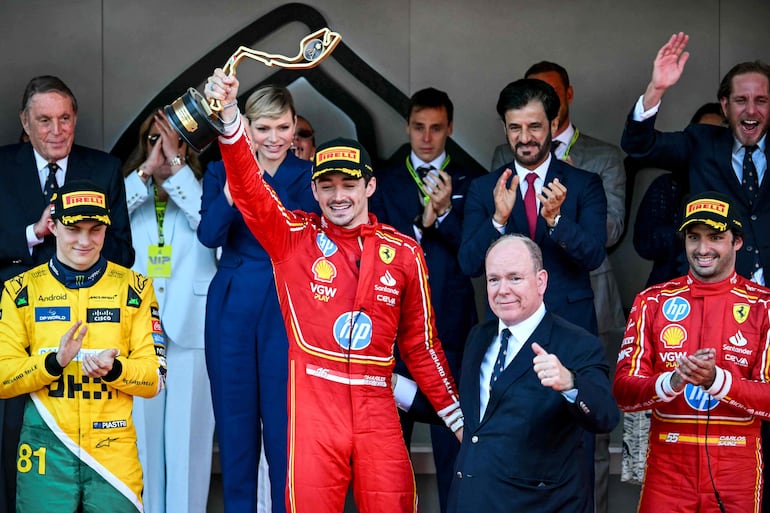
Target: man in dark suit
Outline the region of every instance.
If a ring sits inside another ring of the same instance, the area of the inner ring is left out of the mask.
[[[51,197],[65,181],[88,179],[107,192],[112,223],[106,233],[103,255],[109,260],[130,268],[134,260],[125,196],[124,182],[121,174],[119,161],[105,153],[73,144],[77,117],[77,102],[69,88],[57,77],[41,76],[32,79],[25,88],[19,117],[30,142],[0,147],[0,165],[3,175],[0,193],[0,280],[4,281],[50,259],[55,251],[55,239],[48,228]],[[16,454],[25,398],[20,397],[4,401],[2,448],[0,455],[0,491],[4,492],[5,500],[0,503],[0,511],[15,511]]]
[[[546,291],[545,304],[551,311],[597,335],[597,324],[589,273],[601,265],[605,257],[607,203],[598,174],[577,169],[554,157],[551,151],[552,133],[558,122],[559,99],[551,86],[541,80],[521,79],[506,86],[500,93],[497,108],[514,155],[512,166],[505,166],[472,182],[467,196],[459,257],[460,266],[467,275],[478,276],[483,272],[485,251],[491,243],[505,233],[521,233],[529,235],[541,248],[545,267],[558,286]]]
[[[657,112],[665,92],[679,80],[689,56],[685,49],[689,39],[687,35],[678,32],[659,51],[655,59],[651,81],[629,116],[621,142],[623,149],[632,157],[646,159],[656,166],[689,172],[690,192],[695,194],[710,190],[720,191],[730,197],[742,223],[744,244],[737,254],[736,270],[743,276],[763,285],[767,284],[763,269],[770,269],[770,186],[766,177],[768,154],[766,135],[770,121],[770,66],[757,61],[737,64],[722,79],[717,94],[727,121],[728,127],[697,124],[691,124],[682,132],[660,132],[654,129]]]
[[[378,172],[378,187],[370,201],[370,209],[380,221],[390,224],[403,233],[416,238],[425,253],[438,333],[454,378],[458,382],[464,344],[471,327],[477,323],[474,293],[470,279],[461,272],[457,257],[461,237],[465,196],[472,179],[482,174],[478,171],[465,168],[454,163],[444,148],[453,128],[453,105],[447,94],[434,88],[426,88],[415,93],[409,102],[406,131],[410,141],[411,152],[401,164]],[[446,501],[459,444],[454,434],[441,422],[431,425],[431,436],[441,512],[446,513]],[[424,420],[408,412],[401,412],[401,421],[407,447],[410,445],[414,422]],[[405,366],[399,358],[395,373],[409,376]]]
[[[550,274],[544,269],[540,248],[528,237],[517,234],[503,236],[492,244],[486,256],[486,280],[489,305],[497,318],[475,326],[468,339],[462,365],[463,379],[460,385],[460,398],[465,417],[464,433],[449,499],[449,513],[486,512],[591,513],[593,509],[588,475],[583,463],[586,457],[583,432],[610,432],[619,421],[619,413],[611,393],[604,347],[597,337],[551,313],[543,302]]]

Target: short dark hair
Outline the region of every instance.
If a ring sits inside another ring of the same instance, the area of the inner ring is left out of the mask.
[[[565,68],[556,63],[548,61],[541,61],[531,66],[525,73],[525,78],[529,78],[533,75],[551,72],[555,72],[559,75],[565,89],[570,86],[569,76]]]
[[[24,90],[21,107],[21,112],[27,112],[31,99],[35,94],[39,94],[51,92],[57,92],[69,97],[72,103],[73,110],[76,114],[78,110],[77,100],[74,95],[64,82],[57,77],[48,75],[33,77],[29,82]]]
[[[412,113],[427,108],[439,108],[444,107],[446,111],[448,122],[452,124],[453,118],[453,104],[446,92],[430,87],[415,92],[410,99],[407,112],[407,122],[411,117]]]
[[[500,93],[496,108],[501,119],[505,120],[505,112],[512,109],[520,109],[524,107],[531,101],[536,100],[542,103],[544,109],[549,122],[554,120],[558,114],[560,106],[560,101],[554,89],[548,84],[542,80],[527,78],[514,81],[508,84]]]
[[[761,61],[757,60],[756,61],[744,62],[737,64],[731,68],[723,78],[719,86],[717,93],[717,97],[719,100],[728,99],[732,91],[732,81],[736,76],[751,73],[758,73],[764,75],[770,82],[770,66]]]
[[[705,116],[711,114],[717,115],[724,119],[724,114],[720,103],[715,102],[711,102],[703,105],[697,109],[690,121],[691,124],[695,124],[700,123],[701,119]]]

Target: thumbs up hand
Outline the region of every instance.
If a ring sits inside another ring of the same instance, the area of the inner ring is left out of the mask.
[[[575,388],[574,383],[574,377],[572,372],[561,364],[557,356],[549,353],[536,342],[530,346],[535,354],[533,361],[533,369],[541,383],[542,386],[551,388],[556,391],[561,392]]]

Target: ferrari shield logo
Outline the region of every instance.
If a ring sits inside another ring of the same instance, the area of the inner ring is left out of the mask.
[[[747,304],[739,303],[733,305],[733,314],[734,318],[739,324],[742,323],[747,319],[750,312],[750,306]]]
[[[394,248],[390,246],[385,244],[381,244],[378,251],[380,259],[386,264],[390,264],[393,260],[395,256],[396,252]]]

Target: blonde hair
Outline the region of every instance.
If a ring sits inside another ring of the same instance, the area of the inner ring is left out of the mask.
[[[244,114],[250,122],[262,117],[277,118],[290,111],[293,119],[296,115],[292,95],[287,88],[280,86],[272,85],[268,85],[260,88],[250,95],[246,101]]]

